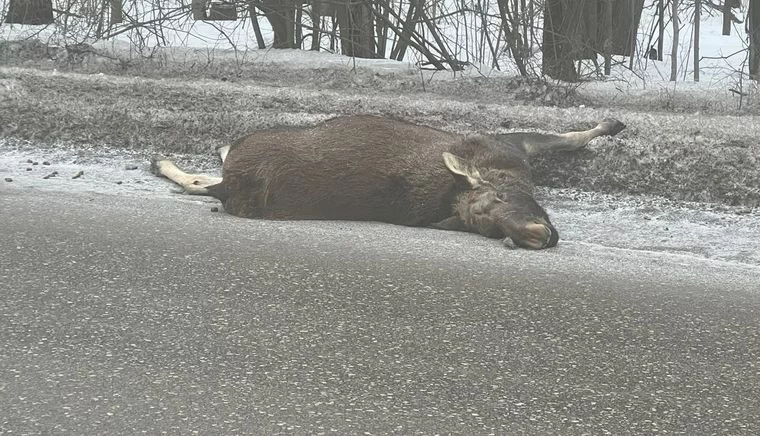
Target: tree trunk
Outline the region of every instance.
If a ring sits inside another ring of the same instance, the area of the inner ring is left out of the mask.
[[[110,0],[110,11],[109,24],[112,25],[117,24],[123,22],[123,6],[121,0]]]
[[[345,5],[340,5],[337,11],[337,19],[341,43],[341,53],[345,55],[362,58],[375,58],[374,23],[373,16],[367,4],[362,1],[348,1]]]
[[[760,0],[750,0],[749,5],[748,17],[749,39],[749,69],[750,77],[754,80],[760,80]]]
[[[518,17],[518,23],[514,23],[517,25],[522,24],[522,47],[523,57],[530,56],[530,47],[531,43],[530,32],[530,25],[528,17],[528,12],[526,2],[526,0],[520,0],[520,9],[521,13]]]
[[[643,1],[641,7],[641,8],[637,10],[637,4],[633,1],[629,1],[630,5],[630,14],[633,21],[630,31],[629,40],[630,51],[629,60],[629,70],[633,70],[634,60],[636,47],[636,43],[638,34],[638,26],[640,19],[641,11],[643,8]]]
[[[600,34],[605,36],[597,41],[601,42],[609,40],[611,45],[609,46],[611,55],[634,56],[638,29],[644,5],[644,0],[612,0],[603,2],[603,9],[607,10],[612,9],[612,22],[611,27],[602,29]]]
[[[542,50],[543,54],[542,73],[559,80],[572,81],[577,81],[577,73],[573,63],[572,48],[568,38],[564,33],[562,27],[570,5],[566,4],[564,0],[545,0],[544,12],[543,41]]]
[[[408,42],[419,18],[421,9],[424,5],[424,0],[411,0],[409,6],[405,20],[403,21],[401,34],[397,45],[393,49],[390,57],[399,61],[403,60],[406,50],[408,46]]]
[[[303,27],[302,23],[303,13],[303,9],[302,5],[298,5],[296,9],[295,24],[295,48],[300,48],[303,41]]]
[[[700,64],[700,31],[701,9],[701,0],[695,0],[694,34],[694,57],[693,61],[694,65],[694,81],[699,83],[700,77],[700,72],[699,68]]]
[[[723,11],[723,18],[722,35],[727,36],[731,35],[731,19],[732,13],[731,6],[731,2],[727,0],[724,0]]]
[[[203,20],[207,19],[206,14],[206,0],[192,0],[191,5],[191,9],[194,20]]]
[[[658,28],[658,44],[657,49],[658,51],[657,56],[657,60],[661,61],[663,60],[665,24],[665,9],[664,0],[659,0],[658,5],[658,13],[659,17]]]
[[[294,0],[263,0],[263,5],[260,7],[273,29],[274,37],[272,48],[296,48],[295,35],[295,15],[296,9]]]
[[[391,31],[406,45],[414,48],[418,51],[437,69],[442,70],[446,68],[443,65],[431,52],[426,46],[426,42],[421,40],[417,34],[412,30],[408,36],[404,35],[401,29],[393,23],[387,21],[386,24]],[[401,16],[391,9],[391,7],[388,1],[378,0],[373,5],[382,5],[392,12],[390,12],[392,19],[396,20],[396,23],[403,23]],[[381,11],[376,10],[374,6],[370,6],[375,18],[381,20],[385,20],[385,18]]]
[[[336,52],[337,40],[336,35],[337,23],[337,19],[335,15],[332,15],[330,18],[332,31],[330,33],[330,49],[329,47],[330,52]]]
[[[502,26],[505,33],[505,40],[517,67],[522,77],[527,77],[528,75],[523,57],[525,51],[520,49],[521,39],[517,29],[519,24],[515,22],[510,27],[510,22],[508,14],[508,0],[498,0],[498,5],[502,22]]]
[[[266,48],[262,33],[259,25],[255,8],[254,3],[248,3],[248,9],[251,22],[254,32],[257,43],[258,49],[264,49]]]
[[[449,53],[445,43],[441,37],[438,30],[432,20],[427,17],[426,13],[423,9],[421,12],[421,17],[425,23],[429,30],[431,35],[435,41],[438,46],[437,49],[443,58],[450,66],[453,71],[459,71],[463,69],[462,65],[455,61]]]
[[[604,25],[603,29],[604,39],[602,45],[602,50],[604,57],[604,76],[611,76],[612,50],[613,43],[612,38],[613,26],[612,28],[613,17],[612,0],[603,0],[603,15]]]
[[[10,24],[20,24],[37,25],[50,24],[54,22],[52,4],[52,0],[10,0],[8,11],[6,16],[5,23]]]
[[[528,9],[526,22],[528,23],[528,28],[525,32],[530,34],[528,38],[529,42],[528,47],[532,49],[534,41],[536,40],[535,35],[535,31],[536,27],[535,23],[536,17],[536,11],[535,6],[532,0],[528,4]]]
[[[672,0],[672,7],[671,18],[673,30],[673,39],[671,53],[671,72],[670,81],[677,81],[678,59],[679,26],[678,12],[678,8],[679,0]]]
[[[319,3],[314,0],[310,13],[310,18],[312,22],[312,32],[311,51],[319,51],[320,47],[321,33],[321,24],[322,20],[319,11]]]
[[[376,20],[376,29],[377,43],[376,52],[379,58],[385,58],[387,49],[388,29],[388,23],[390,20],[390,9],[392,8],[392,4],[390,1],[387,6],[379,4],[377,6],[382,13],[382,19]]]

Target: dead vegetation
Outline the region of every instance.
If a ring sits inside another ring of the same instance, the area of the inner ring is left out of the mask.
[[[760,173],[758,169],[760,125],[753,116],[669,113],[616,107],[594,108],[571,91],[514,79],[470,79],[422,82],[413,75],[328,68],[309,70],[262,64],[232,76],[229,62],[183,69],[189,64],[167,63],[167,68],[149,68],[150,63],[129,65],[104,62],[75,63],[44,59],[48,55],[37,49],[38,59],[31,63],[16,62],[17,67],[0,67],[0,137],[28,140],[47,147],[58,144],[101,145],[154,152],[211,154],[214,148],[254,129],[311,124],[339,114],[383,114],[466,134],[485,131],[585,129],[608,114],[624,120],[630,126],[618,138],[599,140],[587,150],[577,154],[558,154],[535,162],[535,178],[541,185],[608,192],[647,193],[678,200],[694,200],[755,207],[760,205]],[[565,105],[552,105],[555,99]]]

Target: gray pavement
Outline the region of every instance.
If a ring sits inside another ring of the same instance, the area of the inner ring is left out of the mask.
[[[129,434],[527,434],[760,434],[760,267],[683,255],[622,249],[568,241],[544,252],[510,251],[497,242],[472,235],[367,223],[325,222],[271,222],[241,219],[209,211],[215,203],[185,196],[123,195],[45,190],[13,183],[0,186],[0,434]]]

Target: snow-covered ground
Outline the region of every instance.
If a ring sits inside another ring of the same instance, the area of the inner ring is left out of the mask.
[[[691,61],[685,57],[691,45],[689,23],[682,30],[679,82],[668,82],[671,60],[667,49],[664,63],[638,59],[632,71],[617,66],[610,79],[587,82],[579,86],[580,94],[590,96],[601,108],[562,109],[520,106],[520,112],[504,119],[517,120],[518,128],[531,124],[531,118],[541,126],[553,127],[566,125],[568,120],[593,119],[600,110],[614,112],[616,107],[628,105],[660,111],[678,107],[683,113],[667,117],[670,123],[657,137],[665,146],[691,134],[696,144],[708,129],[716,142],[737,136],[731,132],[744,122],[732,117],[703,118],[699,112],[703,109],[732,112],[739,108],[739,97],[730,88],[747,93],[741,100],[744,109],[756,99],[754,85],[741,79],[745,55],[723,56],[742,51],[746,42],[742,26],[735,27],[732,37],[721,36],[721,17],[716,15],[702,20],[701,55],[707,58],[702,62],[700,83],[692,82]],[[613,195],[542,188],[540,195],[562,236],[562,243],[676,253],[687,259],[695,257],[760,266],[760,211],[695,203],[677,203],[654,197]],[[371,75],[399,77],[398,82],[383,80],[380,84],[387,87],[408,79],[431,85],[459,81],[462,77],[481,78],[485,82],[515,74],[505,62],[501,71],[475,64],[463,73],[420,71],[416,68],[414,55],[404,62],[348,58],[330,53],[295,50],[256,50],[249,28],[239,23],[207,23],[187,21],[168,37],[173,44],[156,52],[158,56],[176,63],[192,64],[201,61],[235,60],[243,69],[250,65],[266,65],[270,71],[295,71],[305,76],[311,71],[365,71],[351,83],[343,85],[342,95],[324,95],[322,105],[304,106],[313,118],[346,111],[322,106],[363,103],[368,110],[377,112],[377,105],[386,105],[392,113],[403,113],[409,107],[417,120],[434,126],[453,125],[455,130],[482,130],[480,123],[498,129],[492,114],[473,124],[472,120],[453,118],[464,109],[485,114],[505,110],[500,106],[477,105],[441,96],[419,100],[416,94],[392,96],[362,100],[364,94],[379,94]],[[167,196],[174,200],[196,202],[202,208],[216,205],[215,200],[177,195],[171,184],[148,173],[149,150],[133,151],[99,146],[71,145],[41,149],[11,145],[0,140],[0,179],[0,195],[4,189],[29,189],[102,193],[129,196]],[[625,114],[633,141],[646,141],[665,117],[653,117],[644,109]],[[210,173],[218,171],[215,160],[207,156],[177,156],[186,167]],[[322,92],[304,83],[301,89],[269,87],[268,91],[286,97],[315,99],[311,94]],[[16,39],[40,30],[32,26],[0,26],[0,39]],[[100,48],[123,53],[132,50],[129,41],[123,38],[96,44]],[[644,15],[640,31],[645,33],[653,17]],[[426,107],[432,100],[440,105],[427,114]],[[755,138],[751,124],[741,134]],[[0,98],[4,92],[23,92],[23,89],[0,89]],[[485,101],[498,101],[500,95],[496,92]],[[220,26],[229,32],[223,37],[215,26]],[[286,107],[278,117],[290,116]],[[563,118],[551,124],[547,117]],[[80,171],[85,171],[82,177],[71,179]],[[56,171],[55,177],[42,178]],[[265,37],[272,38],[265,27]],[[349,98],[352,88],[356,98]],[[755,117],[746,117],[749,124]]]
[[[651,36],[656,33],[656,9],[647,1],[638,30],[637,54],[632,70],[628,70],[627,58],[619,57],[610,80],[594,82],[589,88],[628,90],[659,88],[668,83],[672,61],[678,64],[678,85],[668,87],[674,92],[678,90],[738,88],[746,84],[741,78],[741,72],[746,73],[747,54],[745,50],[747,41],[744,24],[733,24],[731,36],[722,36],[722,14],[706,7],[701,19],[700,56],[701,82],[693,87],[693,7],[682,8],[678,58],[671,59],[670,49],[673,38],[671,24],[665,26],[663,62],[653,61],[642,54],[653,40]],[[230,50],[239,61],[281,61],[284,57],[308,67],[319,68],[326,63],[345,63],[382,69],[415,69],[423,58],[413,49],[409,50],[410,55],[402,62],[378,60],[349,59],[338,56],[333,57],[300,55],[294,57],[277,50],[258,50],[250,22],[244,16],[236,21],[195,21],[190,18],[189,14],[170,21],[161,31],[161,43],[155,33],[138,29],[126,32],[98,45],[104,48],[128,48],[131,52],[154,55],[168,48],[196,49],[205,53],[208,62]],[[464,75],[487,76],[514,75],[517,71],[506,52],[501,51],[498,70],[492,66],[489,50],[483,51],[484,58],[475,62],[473,52],[477,51],[482,35],[477,21],[466,24],[468,18],[456,14],[437,21],[441,33],[454,57],[470,64],[465,72],[441,74],[437,77]],[[0,28],[0,40],[13,40],[33,37],[52,44],[63,45],[81,41],[84,25],[71,16],[68,28],[2,24]],[[156,11],[147,3],[127,5],[127,13],[146,19],[157,18]],[[267,20],[259,19],[265,41],[270,45],[273,35]],[[441,14],[461,8],[452,0],[445,0],[439,10]],[[482,4],[496,17],[498,13],[497,3],[487,1]],[[739,16],[744,19],[748,6],[748,0],[743,0]],[[540,50],[531,61],[540,66]],[[540,30],[536,30],[535,43],[540,44]],[[168,0],[165,7],[175,7],[177,3]],[[323,46],[329,46],[329,38],[324,35]],[[1,0],[0,11],[4,11],[6,0]],[[308,35],[303,44],[307,47],[310,43]],[[535,25],[541,27],[540,15]],[[584,67],[587,73],[590,64]]]
[[[707,109],[731,112],[749,110],[755,113],[759,106],[757,84],[747,79],[747,39],[744,24],[733,24],[731,36],[722,36],[722,17],[718,12],[704,13],[701,21],[700,54],[700,82],[693,81],[693,30],[692,21],[693,8],[682,11],[678,57],[671,60],[672,29],[669,23],[665,28],[663,62],[653,61],[642,55],[650,42],[656,22],[655,10],[647,1],[638,31],[638,53],[630,71],[626,57],[617,57],[611,76],[585,82],[577,87],[579,91],[601,105],[635,105],[660,110],[676,109],[697,112]],[[258,50],[249,20],[208,22],[194,21],[186,16],[175,20],[161,32],[162,42],[158,42],[154,33],[139,29],[126,32],[110,40],[95,43],[99,49],[140,57],[145,55],[190,64],[212,64],[221,60],[231,61],[241,67],[259,64],[285,65],[289,68],[316,69],[343,69],[366,68],[383,75],[388,73],[414,75],[421,81],[449,81],[464,77],[504,77],[518,74],[514,64],[503,51],[497,69],[492,67],[485,49],[486,58],[474,62],[473,48],[482,36],[478,30],[479,23],[471,19],[466,27],[463,23],[464,18],[452,16],[437,22],[450,50],[460,59],[471,62],[464,72],[444,72],[420,71],[418,67],[422,57],[412,49],[404,61],[356,59],[325,52],[315,53],[304,50]],[[81,41],[76,32],[52,26],[46,27],[3,24],[0,28],[0,40],[14,40],[33,37],[50,44],[63,45]],[[155,12],[147,5],[130,4],[127,12],[151,18]],[[272,32],[264,18],[260,22],[265,40],[271,42]],[[678,64],[678,82],[669,82],[672,61]],[[541,53],[537,51],[531,61],[534,69],[539,70]],[[496,1],[484,4],[498,17]],[[745,17],[749,1],[744,0],[739,16]],[[445,1],[440,12],[457,8]],[[592,65],[587,61],[583,69],[586,74],[591,71]],[[330,46],[326,39],[323,46]]]
[[[545,206],[561,235],[561,244],[626,250],[668,253],[682,256],[683,262],[688,263],[690,258],[698,258],[751,265],[760,267],[760,253],[757,242],[760,238],[760,212],[747,209],[725,208],[696,203],[678,203],[652,197],[613,195],[544,188],[540,190],[539,199]],[[15,189],[60,192],[63,196],[68,192],[117,195],[127,200],[135,196],[163,197],[171,201],[191,202],[203,208],[219,207],[219,202],[211,198],[182,195],[178,187],[150,173],[148,153],[99,147],[59,148],[41,150],[34,147],[10,147],[0,140],[0,177],[12,180],[0,180],[0,197],[5,190]],[[210,156],[178,155],[173,158],[182,166],[191,171],[219,175],[217,160]],[[81,171],[82,176],[73,179]]]

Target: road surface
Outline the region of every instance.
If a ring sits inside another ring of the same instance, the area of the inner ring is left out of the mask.
[[[0,280],[2,287],[0,309],[0,433],[129,434],[445,434],[648,434],[662,432],[693,434],[757,434],[760,430],[760,267],[688,255],[624,249],[564,239],[557,248],[540,252],[506,249],[497,241],[467,234],[366,223],[326,222],[272,222],[242,219],[210,211],[214,201],[169,194],[109,193],[102,189],[70,189],[65,182],[46,189],[17,180],[0,186]]]

